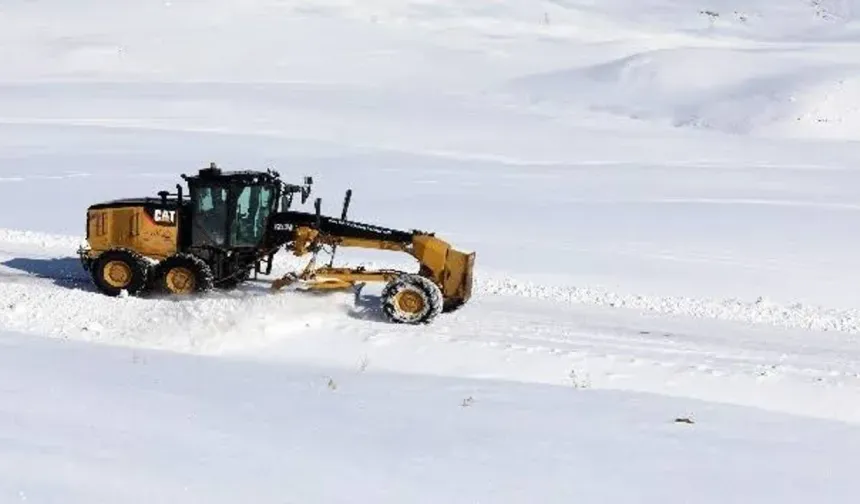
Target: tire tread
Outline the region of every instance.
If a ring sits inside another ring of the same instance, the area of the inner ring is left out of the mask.
[[[430,323],[434,319],[443,311],[443,299],[441,289],[431,280],[423,276],[415,274],[404,274],[393,280],[386,285],[382,292],[382,310],[387,319],[392,322],[399,323],[424,324]],[[429,308],[426,313],[419,318],[413,321],[404,320],[397,316],[397,311],[394,305],[394,298],[398,291],[407,287],[416,287],[424,294],[425,300],[429,303]]]

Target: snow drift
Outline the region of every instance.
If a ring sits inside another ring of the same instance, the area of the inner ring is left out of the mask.
[[[525,96],[534,104],[544,106],[562,106],[571,116],[581,109],[676,127],[714,130],[728,134],[859,139],[856,126],[860,121],[860,81],[856,77],[860,66],[813,62],[784,51],[750,51],[709,48],[685,49],[666,49],[636,54],[596,66],[554,72],[518,79],[508,88]]]
[[[856,125],[860,119],[860,99],[856,77],[860,70],[854,57],[860,37],[856,31],[855,14],[860,3],[841,1],[797,2],[791,4],[742,6],[735,2],[720,2],[700,8],[698,15],[709,20],[708,30],[691,24],[694,8],[654,1],[650,15],[662,21],[656,25],[643,17],[641,36],[659,27],[660,33],[632,44],[609,53],[604,61],[588,62],[516,78],[501,89],[545,110],[562,108],[570,117],[594,112],[672,128],[689,128],[730,134],[803,138],[858,139]],[[630,7],[622,2],[600,6],[624,19],[623,8]]]

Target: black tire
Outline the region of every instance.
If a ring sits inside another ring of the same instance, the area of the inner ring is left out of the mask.
[[[157,292],[170,295],[187,295],[201,293],[213,289],[214,282],[211,268],[200,258],[191,254],[179,254],[166,258],[155,267],[154,288]]]
[[[390,322],[408,324],[426,324],[430,322],[441,313],[443,306],[443,299],[441,289],[429,279],[419,275],[408,274],[400,276],[387,284],[382,293],[382,312]]]
[[[113,249],[100,254],[92,263],[90,272],[95,285],[100,292],[106,295],[114,297],[120,296],[124,290],[129,295],[135,296],[141,293],[147,286],[150,265],[143,256],[133,251],[125,249]]]

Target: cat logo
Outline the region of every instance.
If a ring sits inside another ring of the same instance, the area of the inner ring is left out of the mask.
[[[153,217],[157,223],[168,224],[175,224],[176,211],[174,210],[155,209]]]

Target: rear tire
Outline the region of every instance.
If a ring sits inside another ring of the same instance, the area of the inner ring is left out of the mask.
[[[112,249],[101,254],[92,262],[91,275],[95,285],[100,292],[108,296],[117,297],[124,291],[130,295],[138,295],[146,288],[149,269],[149,264],[140,254],[126,249]]]
[[[190,295],[210,291],[213,287],[213,274],[208,265],[199,257],[189,254],[178,254],[167,258],[157,265],[155,278],[156,282],[155,289],[159,292],[171,295]]]
[[[439,287],[429,279],[419,275],[406,274],[393,280],[387,284],[382,293],[382,310],[386,318],[391,322],[409,324],[426,324],[430,322],[441,313],[443,306],[443,300],[442,293]]]

